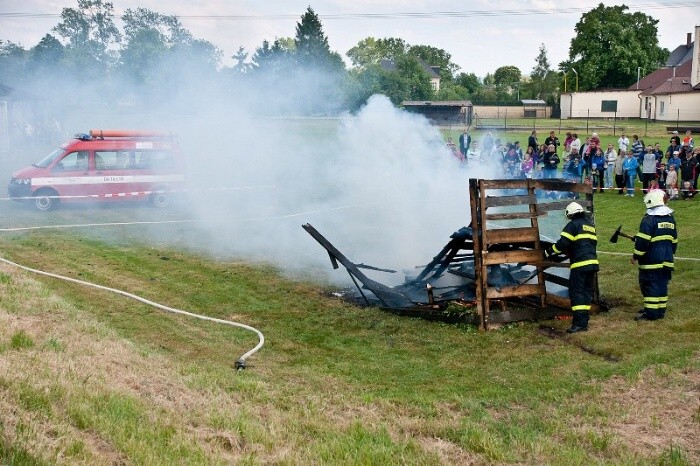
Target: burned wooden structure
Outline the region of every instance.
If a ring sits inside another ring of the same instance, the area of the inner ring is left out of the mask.
[[[475,290],[480,329],[487,329],[491,323],[552,318],[570,310],[568,295],[568,262],[545,261],[540,219],[553,211],[562,211],[574,199],[594,215],[592,190],[590,185],[568,182],[554,179],[494,180],[470,179],[470,193],[472,224],[474,231],[474,258],[476,274]],[[532,271],[532,279],[525,283],[508,286],[496,286],[488,280],[488,269],[497,265],[516,265],[522,268],[529,267]],[[594,296],[594,312],[601,309],[597,281]],[[509,307],[509,301],[517,300],[530,306]],[[525,225],[513,227],[515,221],[521,221]],[[504,250],[510,245],[512,250]]]
[[[470,225],[454,232],[448,242],[416,276],[406,277],[405,282],[392,288],[367,276],[363,270],[391,273],[395,271],[352,262],[311,225],[306,224],[302,226],[328,253],[333,267],[337,269],[341,265],[347,270],[363,301],[401,314],[418,315],[429,318],[441,318],[449,315],[444,312],[452,303],[475,311],[461,313],[459,320],[474,323],[484,330],[495,324],[515,321],[548,319],[558,315],[569,313],[568,288],[568,264],[563,258],[544,260],[543,249],[555,242],[563,219],[563,213],[557,224],[557,231],[549,236],[542,234],[540,220],[551,212],[563,210],[574,198],[593,214],[593,200],[591,186],[557,180],[492,180],[470,179],[469,184],[472,220]],[[594,309],[601,309],[596,285]]]

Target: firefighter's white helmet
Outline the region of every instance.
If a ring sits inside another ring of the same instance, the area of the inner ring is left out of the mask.
[[[665,204],[665,196],[663,191],[659,189],[651,190],[645,195],[643,200],[646,208],[651,208],[661,206]]]
[[[567,219],[571,219],[574,215],[579,214],[584,212],[584,208],[578,203],[576,202],[572,202],[566,207],[565,212]]]

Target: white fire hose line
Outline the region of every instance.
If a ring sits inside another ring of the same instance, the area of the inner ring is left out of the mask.
[[[106,226],[154,225],[162,224],[195,223],[202,220],[193,219],[183,219],[179,220],[147,221],[121,222],[112,222],[96,223],[74,224],[42,225],[32,226],[16,227],[0,228],[0,232],[13,232],[33,230],[52,229],[61,229],[91,227]],[[267,217],[254,217],[239,219],[243,221],[257,221],[280,220],[298,217],[301,216],[317,214],[368,206],[373,205],[378,203],[359,203],[342,206],[332,207],[320,210],[314,210],[283,215]]]
[[[49,229],[51,228],[56,229],[89,227],[104,226],[118,226],[160,224],[187,223],[195,222],[198,220],[167,220],[163,221],[146,221],[124,222],[89,223],[81,224],[69,224],[47,225],[20,227],[0,228],[0,232],[8,232],[34,230]]]
[[[620,256],[631,256],[631,253],[610,252],[606,251],[597,251],[598,254],[602,254]],[[674,260],[700,261],[700,258],[682,257],[674,256]],[[542,235],[542,238],[554,243],[557,240],[547,237],[546,235]]]
[[[620,256],[624,256],[631,257],[632,253],[607,252],[609,251],[598,251],[598,254],[603,254]],[[700,258],[685,257],[681,257],[675,256],[672,258],[675,260],[699,261],[700,261]]]
[[[246,360],[263,347],[265,339],[264,335],[257,329],[251,326],[241,323],[202,315],[166,306],[146,299],[134,294],[120,290],[48,272],[24,266],[16,263],[4,258],[0,257],[0,261],[23,270],[38,274],[95,288],[115,293],[132,299],[167,312],[186,316],[198,319],[240,328],[253,332],[258,336],[259,342],[255,347],[239,357],[235,364],[236,370],[243,370],[246,366]]]

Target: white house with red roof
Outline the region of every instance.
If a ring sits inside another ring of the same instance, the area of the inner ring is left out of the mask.
[[[629,118],[644,118],[663,121],[700,121],[700,26],[696,26],[694,33],[688,33],[686,43],[679,46],[671,52],[665,66],[643,77],[627,89],[603,89],[585,92],[561,93],[561,108],[562,118],[608,117]]]

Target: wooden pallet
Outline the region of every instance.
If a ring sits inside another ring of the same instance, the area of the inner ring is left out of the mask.
[[[490,323],[501,323],[519,320],[532,320],[551,317],[570,309],[569,300],[547,292],[546,284],[549,282],[564,286],[568,285],[568,280],[547,272],[547,268],[567,266],[568,264],[545,261],[540,241],[539,218],[555,210],[563,210],[572,200],[539,202],[535,191],[577,193],[585,195],[585,200],[578,200],[584,207],[593,213],[593,199],[591,185],[567,182],[560,180],[492,180],[470,179],[469,184],[472,220],[476,279],[476,298],[480,329],[487,330]],[[487,279],[489,267],[502,264],[533,265],[536,269],[536,283],[501,287],[490,286]],[[496,221],[529,220],[529,226],[512,228],[495,228]],[[512,298],[537,305],[528,309],[509,310],[508,303]],[[500,304],[495,314],[491,314],[494,303]],[[597,280],[594,300],[597,301]]]

